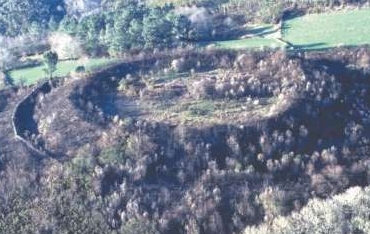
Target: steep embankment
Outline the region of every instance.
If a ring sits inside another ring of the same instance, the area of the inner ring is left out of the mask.
[[[190,129],[229,126],[250,126],[279,115],[290,107],[299,97],[299,87],[302,82],[303,72],[299,68],[298,60],[294,61],[287,59],[280,61],[278,57],[282,54],[275,56],[277,61],[270,64],[271,68],[275,73],[270,76],[264,71],[266,64],[253,67],[269,55],[241,56],[237,58],[232,54],[225,54],[221,56],[217,53],[208,55],[197,62],[204,65],[198,69],[198,73],[193,77],[178,78],[166,80],[161,77],[149,81],[137,75],[163,69],[167,69],[174,60],[168,59],[156,60],[146,60],[123,64],[99,73],[88,79],[76,80],[71,80],[64,85],[52,90],[49,94],[33,99],[38,101],[35,112],[35,120],[37,124],[37,129],[29,129],[36,137],[45,141],[46,150],[53,149],[57,154],[72,153],[80,147],[112,133],[126,135],[122,126],[128,123],[143,122],[172,126],[182,126]],[[229,59],[229,64],[221,66],[243,66],[249,59],[254,73],[245,69],[239,71],[217,70],[220,61]],[[119,91],[123,81],[129,83],[127,91]],[[198,61],[192,55],[185,59]],[[232,97],[234,90],[238,90],[237,96]],[[138,76],[133,79],[124,77],[128,76]],[[290,79],[285,79],[291,74],[295,75]],[[137,94],[128,96],[129,92]],[[283,63],[283,69],[278,71]],[[267,58],[268,64],[272,61]],[[159,64],[153,67],[152,63]]]
[[[12,119],[14,111],[17,105],[27,94],[27,90],[21,90],[17,93],[11,90],[1,91],[0,94],[1,98],[0,111],[0,124],[1,128],[0,141],[0,155],[3,161],[5,160],[13,155],[30,155],[29,151],[25,145],[14,137],[14,132]]]

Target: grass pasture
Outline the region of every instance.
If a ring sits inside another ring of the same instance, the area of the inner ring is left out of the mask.
[[[112,64],[117,61],[115,59],[103,58],[93,58],[85,61],[75,60],[62,61],[58,62],[57,66],[57,70],[53,74],[54,77],[62,77],[67,75],[71,72],[75,71],[78,66],[85,66],[86,71],[90,72],[105,66]],[[31,85],[36,83],[40,80],[45,79],[46,75],[44,71],[44,66],[39,66],[14,70],[9,72],[9,76],[12,80],[15,85]]]
[[[317,14],[310,14],[299,17],[288,19],[284,21],[281,35],[278,29],[272,25],[267,24],[255,25],[249,26],[244,35],[245,39],[238,39],[218,41],[207,43],[199,43],[199,46],[211,46],[215,48],[237,50],[250,49],[285,48],[286,44],[278,40],[280,37],[287,42],[293,45],[290,49],[297,50],[317,50],[331,48],[341,46],[354,46],[370,44],[370,8],[365,9],[358,9],[346,10]],[[83,61],[60,61],[57,66],[57,70],[54,74],[55,78],[65,76],[74,71],[77,66],[85,66],[86,71],[90,72],[116,62],[116,60],[107,58],[96,58]],[[31,85],[46,77],[41,65],[36,67],[20,69],[7,72],[14,85]],[[188,0],[174,0],[179,2]],[[153,1],[159,3],[161,0]],[[166,78],[171,80],[171,77]]]
[[[356,46],[370,44],[370,7],[363,9],[347,9],[339,11],[316,14],[310,14],[299,17],[288,19],[284,21],[281,35],[284,40],[292,44],[294,50],[318,50],[342,46]],[[222,41],[217,41],[212,43],[216,48],[227,49],[235,49],[278,48],[286,46],[275,38],[280,36],[273,29],[272,25],[262,25],[259,27],[251,28],[250,33],[251,38]]]
[[[284,22],[282,32],[284,40],[288,41],[294,45],[294,49],[312,50],[329,48],[341,46],[354,46],[370,44],[370,9],[361,9],[359,10],[344,10],[335,12],[316,14],[310,14],[300,17],[289,19]]]
[[[255,49],[262,48],[260,49],[267,48],[276,48],[284,46],[282,43],[272,38],[248,38],[246,39],[241,39],[225,41],[219,41],[212,43],[214,44],[216,48],[227,49],[234,49],[232,50],[241,49]]]
[[[272,48],[276,48],[284,46],[284,44],[274,38],[279,30],[274,29],[274,25],[268,24],[263,24],[259,25],[253,25],[249,26],[245,31],[245,36],[248,38],[229,40],[219,41],[215,41],[210,44],[216,47],[216,48],[237,50],[240,49],[255,49]]]

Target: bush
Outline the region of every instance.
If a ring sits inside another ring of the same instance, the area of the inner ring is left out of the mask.
[[[131,219],[128,221],[123,223],[119,231],[120,234],[159,234],[158,230],[156,229],[155,225],[143,219],[144,220],[136,219]]]
[[[100,164],[107,165],[119,165],[124,163],[125,159],[124,155],[123,154],[119,149],[118,147],[111,147],[103,149],[98,157],[98,161]]]
[[[78,73],[84,73],[86,70],[84,66],[78,66],[77,68],[76,66],[75,72]]]
[[[189,92],[193,98],[198,99],[210,98],[216,93],[215,88],[215,82],[211,80],[206,79],[202,79],[202,80],[192,82],[191,81],[187,87]]]
[[[343,194],[335,196],[331,199],[324,200],[314,199],[309,202],[300,212],[295,212],[286,217],[281,216],[275,219],[270,223],[265,223],[257,227],[247,227],[243,234],[285,233],[283,234],[304,233],[311,233],[315,234],[324,233],[369,233],[370,228],[370,223],[368,217],[370,210],[369,206],[367,205],[370,201],[370,188],[368,187],[364,189],[357,187],[349,189]]]

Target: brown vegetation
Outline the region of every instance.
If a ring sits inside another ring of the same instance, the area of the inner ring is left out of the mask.
[[[88,79],[71,80],[43,95],[37,97],[34,119],[41,139],[56,158],[46,158],[40,163],[33,158],[28,158],[8,152],[3,153],[8,161],[2,163],[2,182],[0,198],[5,201],[0,207],[4,211],[0,223],[0,230],[20,230],[57,233],[70,232],[93,233],[127,233],[129,229],[141,233],[236,233],[251,225],[299,210],[312,197],[327,197],[351,186],[368,184],[369,120],[370,114],[368,68],[364,62],[369,48],[332,50],[326,54],[311,52],[299,56],[280,53],[252,54],[246,63],[241,63],[242,57],[234,53],[217,54],[209,53],[203,58],[192,54],[185,77],[167,77],[173,59],[123,64]],[[278,106],[272,114],[254,119],[250,117],[238,118],[217,117],[220,124],[206,124],[214,120],[208,116],[218,111],[198,104],[222,102],[226,111],[249,95],[253,98],[252,106],[270,105],[262,102],[267,97],[285,103],[284,107]],[[197,108],[188,105],[192,120],[186,123],[160,116],[157,109],[143,109],[142,104],[163,103],[167,100],[176,100],[176,108],[186,108],[183,103],[197,102]],[[219,64],[234,64],[239,56],[239,67],[218,69]],[[245,89],[233,96],[224,94],[241,86]],[[5,112],[0,110],[0,118],[6,118]],[[202,121],[193,121],[203,115]],[[1,138],[1,145],[8,143]]]

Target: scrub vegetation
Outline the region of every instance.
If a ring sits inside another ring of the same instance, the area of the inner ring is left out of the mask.
[[[40,0],[34,1],[4,0],[0,5],[0,233],[80,234],[176,234],[353,233],[369,233],[370,137],[370,52],[367,27],[369,20],[368,1],[327,0],[323,1],[253,0],[175,0],[171,1],[155,0],[140,1],[132,0]]]

